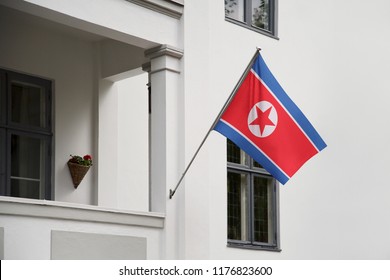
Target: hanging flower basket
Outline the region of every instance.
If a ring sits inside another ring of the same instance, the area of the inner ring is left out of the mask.
[[[71,155],[72,158],[67,162],[67,164],[69,168],[73,183],[75,188],[77,188],[92,165],[92,160],[91,156],[87,155],[82,158],[83,157],[77,156],[73,156]]]

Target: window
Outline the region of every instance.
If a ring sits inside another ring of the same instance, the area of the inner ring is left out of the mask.
[[[256,162],[232,142],[227,139],[227,159],[228,163],[227,182],[227,186],[228,200],[227,204],[228,210],[228,242],[229,246],[257,249],[279,250],[278,243],[278,188],[276,180]]]
[[[0,195],[7,196],[40,199],[52,199],[51,182],[51,161],[52,139],[51,114],[52,109],[51,102],[51,81],[46,80],[6,70],[0,69],[0,182]]]
[[[233,22],[264,34],[272,36],[276,36],[276,20],[277,0],[225,0],[225,17],[228,21]]]

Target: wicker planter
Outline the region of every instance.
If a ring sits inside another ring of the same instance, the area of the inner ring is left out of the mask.
[[[86,166],[75,163],[69,162],[68,160],[68,165],[73,182],[75,188],[79,187],[78,186],[81,182],[85,175],[88,171],[90,167],[91,166]]]

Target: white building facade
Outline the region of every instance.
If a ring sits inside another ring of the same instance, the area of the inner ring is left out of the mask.
[[[386,81],[390,68],[390,36],[387,31],[390,21],[386,13],[390,7],[386,0],[374,0],[370,6],[361,1],[310,1],[104,0],[0,0],[0,156],[0,259],[390,259],[389,185],[386,178],[390,155],[387,109],[390,87]],[[215,132],[211,133],[173,198],[169,200],[169,192],[176,184],[255,51],[260,46],[264,59],[285,90],[305,114],[329,146],[312,159],[285,185],[279,185],[255,166],[251,172],[231,162],[226,138]],[[256,178],[263,178],[270,186],[266,195],[267,211],[265,237],[257,237],[256,211]],[[71,155],[92,154],[93,164],[77,189],[73,185],[67,164]],[[237,196],[230,191],[236,174],[250,185],[248,200],[239,199],[240,206],[234,206]],[[261,6],[267,13],[256,10],[262,22],[256,26],[250,13]],[[240,221],[238,227],[231,226],[237,217]]]

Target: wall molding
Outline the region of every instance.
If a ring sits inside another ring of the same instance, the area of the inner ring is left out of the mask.
[[[54,201],[38,200],[7,197],[0,197],[0,215],[17,216],[31,217],[51,219],[62,220],[67,220],[85,222],[90,222],[136,226],[158,228],[162,229],[164,227],[165,215],[161,213],[141,212],[102,208],[97,206],[85,205]]]
[[[181,67],[179,62],[182,57],[184,53],[183,50],[169,45],[164,44],[150,49],[145,50],[144,54],[148,59],[158,61],[160,62],[153,63],[149,62],[142,65],[143,70],[149,72],[149,75],[160,72],[167,71],[175,73],[179,75],[181,71]]]
[[[177,59],[181,59],[183,57],[184,53],[184,51],[183,50],[169,45],[164,44],[153,48],[145,50],[145,52],[144,53],[147,58],[151,59],[163,56],[169,56]]]
[[[149,9],[163,14],[167,15],[176,19],[180,19],[183,13],[184,7],[184,0],[125,0],[127,1],[138,5]]]

